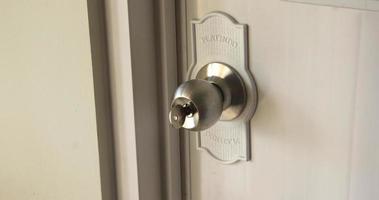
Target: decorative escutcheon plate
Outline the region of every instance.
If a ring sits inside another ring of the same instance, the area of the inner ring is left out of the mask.
[[[207,15],[201,19],[192,21],[192,39],[193,63],[189,69],[188,80],[195,79],[198,73],[202,67],[210,63],[224,63],[234,69],[239,74],[243,81],[246,89],[247,97],[246,105],[242,112],[237,118],[230,121],[219,121],[212,127],[204,131],[197,133],[197,142],[198,148],[207,152],[216,159],[224,163],[233,163],[240,160],[247,161],[251,159],[250,134],[250,121],[256,109],[257,103],[257,91],[255,83],[248,66],[247,25],[237,23],[233,18],[223,13],[218,12],[214,12]]]

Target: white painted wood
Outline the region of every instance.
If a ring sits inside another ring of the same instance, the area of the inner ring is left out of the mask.
[[[195,136],[191,136],[190,145],[190,164],[187,169],[189,176],[185,179],[190,186],[190,200],[228,200],[232,199],[249,200],[341,200],[354,199],[375,200],[379,198],[378,189],[379,175],[378,158],[378,113],[377,104],[379,94],[377,78],[379,74],[378,70],[379,34],[378,28],[379,14],[372,12],[312,5],[298,4],[275,0],[237,0],[233,1],[221,0],[187,0],[186,7],[187,20],[186,35],[190,33],[189,19],[200,17],[212,11],[224,11],[235,17],[238,21],[249,25],[249,65],[258,85],[260,100],[257,112],[251,123],[252,131],[252,161],[239,163],[232,165],[222,165],[208,155],[197,150]]]
[[[81,200],[85,199],[98,200],[102,199],[97,134],[97,129],[89,31],[87,8],[87,2],[83,0],[69,0],[65,1],[53,0],[36,0],[32,1],[0,1],[0,94],[0,199],[15,200],[40,200],[44,199],[65,200]]]
[[[379,21],[377,16],[367,13],[362,16],[359,61],[359,65],[357,73],[355,109],[354,113],[353,134],[351,164],[350,199],[355,200],[365,199],[370,200],[379,199],[379,148],[379,106],[376,105],[379,101],[379,94],[378,90],[379,82],[378,75],[379,77],[379,41],[378,37],[379,33]]]
[[[106,1],[108,42],[110,65],[112,96],[113,117],[114,121],[115,148],[117,184],[118,200],[139,200],[139,191],[138,168],[137,157],[136,132],[134,112],[133,84],[132,75],[131,58],[130,35],[128,11],[128,5],[126,0],[116,1]]]
[[[107,14],[107,24],[109,43],[108,47],[110,56],[112,97],[114,116],[116,167],[118,196],[120,200],[175,200],[180,199],[181,192],[180,175],[180,167],[179,136],[176,130],[168,126],[168,107],[170,103],[171,94],[176,87],[177,74],[176,58],[175,5],[173,0],[152,1],[148,0],[111,0],[106,2]]]
[[[95,99],[96,117],[99,153],[100,173],[101,183],[102,199],[107,200],[113,200],[117,199],[115,165],[114,146],[113,129],[111,99],[110,89],[109,62],[107,47],[107,32],[105,22],[105,13],[104,0],[92,0],[88,2],[87,0],[89,28],[91,47],[91,52],[93,76],[94,92]]]
[[[361,9],[369,10],[374,11],[379,11],[379,1],[375,0],[287,0],[289,1],[301,3],[307,3],[317,5],[331,6],[348,8]]]
[[[160,125],[160,130],[162,139],[160,144],[161,148],[161,153],[162,173],[161,171],[162,181],[161,185],[162,191],[162,199],[167,200],[176,200],[180,199],[182,194],[181,185],[180,145],[179,140],[180,138],[179,131],[170,125],[168,115],[171,104],[172,96],[178,85],[178,67],[177,53],[176,24],[175,0],[154,0],[155,10],[156,13],[155,20],[159,26],[157,26],[156,41],[157,39],[157,49],[156,53],[159,58],[156,66],[158,69],[158,89],[160,96],[158,107],[159,109],[159,114],[158,118]]]

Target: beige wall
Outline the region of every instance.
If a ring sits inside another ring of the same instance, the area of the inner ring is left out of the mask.
[[[64,200],[92,200],[101,199],[99,167],[93,83],[88,25],[87,6],[85,0],[36,0],[32,1],[20,0],[15,1],[3,0],[0,4],[0,131],[0,199],[13,200],[41,200],[45,199]]]

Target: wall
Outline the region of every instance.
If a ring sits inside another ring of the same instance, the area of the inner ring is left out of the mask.
[[[37,0],[31,1],[22,0],[18,1],[0,1],[0,90],[1,94],[0,111],[0,199],[15,199],[41,200],[45,199],[66,200],[101,199],[99,164],[92,70],[87,8],[86,1],[68,0],[64,1],[54,0]]]

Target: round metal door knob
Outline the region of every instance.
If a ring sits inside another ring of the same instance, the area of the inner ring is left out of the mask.
[[[186,82],[180,85],[176,91],[174,97],[169,115],[169,119],[171,124],[176,128],[184,128],[190,130],[197,131],[204,130],[208,128],[218,121],[220,117],[223,110],[223,97],[221,92],[219,88],[213,84],[207,81],[203,80],[199,80],[195,79]]]
[[[169,120],[172,126],[176,128],[182,128],[194,131],[201,131],[209,128],[219,120],[233,120],[239,116],[246,104],[246,93],[243,81],[237,73],[230,67],[221,63],[210,63],[199,70],[195,79],[187,81],[180,85],[177,89],[174,96],[169,114]]]

